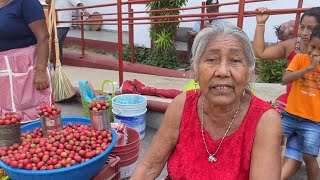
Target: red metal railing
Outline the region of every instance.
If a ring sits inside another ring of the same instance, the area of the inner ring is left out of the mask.
[[[172,23],[184,22],[201,21],[201,28],[204,28],[204,20],[220,19],[233,18],[237,18],[237,25],[239,28],[243,28],[243,22],[245,17],[257,16],[257,11],[245,11],[245,4],[250,3],[266,1],[275,1],[273,0],[241,0],[233,2],[223,3],[211,5],[206,5],[203,1],[201,6],[178,8],[159,10],[133,11],[132,6],[134,4],[142,4],[147,3],[153,1],[160,1],[158,0],[130,0],[126,2],[122,2],[122,0],[117,0],[117,3],[112,3],[90,6],[60,9],[55,10],[57,11],[74,10],[88,8],[92,8],[112,6],[117,6],[117,12],[113,13],[105,13],[99,15],[117,15],[117,18],[105,18],[97,20],[83,20],[83,14],[80,14],[81,20],[65,21],[57,21],[57,23],[72,23],[75,25],[80,25],[81,29],[82,49],[82,54],[81,58],[85,56],[85,49],[84,32],[83,25],[93,25],[97,24],[102,25],[117,25],[118,29],[118,43],[119,75],[119,84],[121,85],[123,81],[123,62],[122,25],[129,25],[129,41],[131,48],[131,63],[134,63],[134,25],[145,24],[149,24]],[[271,15],[288,14],[296,13],[295,35],[297,35],[300,16],[300,14],[309,8],[302,8],[303,0],[299,0],[297,8],[287,9],[267,10]],[[200,9],[202,13],[196,14],[191,14],[159,16],[134,17],[134,14],[144,13],[159,12],[171,11],[180,10],[192,10],[195,9]],[[221,6],[234,5],[239,4],[238,12],[205,13],[205,8],[212,6]],[[128,5],[128,12],[122,12],[122,5]],[[151,21],[155,19],[167,19],[167,21]],[[128,15],[127,18],[122,17],[122,15]]]

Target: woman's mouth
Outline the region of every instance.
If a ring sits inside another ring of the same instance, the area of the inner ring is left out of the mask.
[[[309,38],[303,38],[301,39],[305,42],[309,42]]]
[[[221,92],[228,91],[234,88],[230,85],[223,84],[225,85],[216,85],[211,87],[213,90]]]

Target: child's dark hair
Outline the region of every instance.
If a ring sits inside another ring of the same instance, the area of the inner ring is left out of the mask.
[[[320,24],[320,7],[314,7],[308,10],[301,16],[301,21],[299,22],[303,22],[302,21],[305,16],[310,16],[315,17],[315,20],[316,18],[318,24]]]
[[[320,40],[320,25],[316,25],[318,26],[315,26],[310,37],[310,41],[312,38],[319,38]]]

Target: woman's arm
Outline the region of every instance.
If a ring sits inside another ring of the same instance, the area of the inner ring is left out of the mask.
[[[287,58],[286,47],[289,42],[287,41],[285,41],[266,47],[265,46],[264,34],[265,30],[265,26],[263,25],[257,25],[256,27],[253,44],[253,48],[256,58],[260,59],[261,60],[274,60]],[[294,44],[295,40],[292,42],[291,42],[292,40],[289,41]]]
[[[181,94],[177,96],[169,106],[164,116],[164,119],[159,129],[153,139],[147,151],[142,158],[130,179],[133,180],[142,180],[140,179],[149,180],[153,180],[157,178],[160,174],[162,170],[170,155],[175,147],[179,137],[180,124],[183,111],[184,104],[185,98],[185,94]]]
[[[288,43],[292,43],[291,41],[289,42],[285,41],[278,43],[278,44],[267,47],[265,47],[265,41],[264,37],[265,29],[265,24],[269,17],[269,14],[266,13],[267,9],[268,8],[257,8],[256,11],[260,11],[259,12],[256,17],[256,21],[257,23],[255,31],[253,44],[253,48],[255,55],[258,59],[265,60],[275,60],[280,59],[287,58],[286,47]]]
[[[36,72],[34,82],[34,84],[37,90],[43,90],[47,88],[48,88],[49,84],[47,74],[47,67],[49,51],[49,46],[48,42],[49,36],[47,28],[46,21],[43,19],[39,20],[37,20],[29,24],[29,27],[35,36],[37,40],[36,57],[37,55],[37,63],[35,68]]]
[[[281,141],[282,133],[281,122],[280,117],[277,111],[273,109],[270,109],[263,114],[258,124],[256,132],[252,151],[251,160],[250,176],[250,180],[279,180],[281,173]]]

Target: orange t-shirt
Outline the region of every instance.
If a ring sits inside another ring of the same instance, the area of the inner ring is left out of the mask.
[[[320,103],[320,64],[316,69],[303,75],[302,77],[293,82],[291,91],[290,91],[286,108],[285,109],[288,113],[307,119],[318,122],[320,122],[320,115],[319,111]],[[297,54],[294,58],[287,69],[289,71],[295,71],[303,69],[309,66],[311,62],[311,57],[307,54]]]

